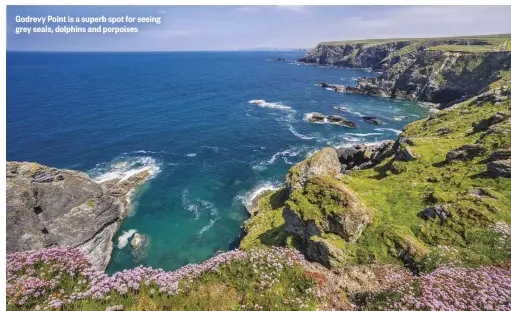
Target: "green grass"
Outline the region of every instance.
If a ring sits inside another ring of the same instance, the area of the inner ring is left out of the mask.
[[[412,123],[405,127],[402,136],[410,137],[414,145],[409,147],[419,159],[409,162],[400,162],[390,158],[372,169],[357,171],[342,177],[341,182],[354,191],[372,213],[372,222],[356,243],[347,243],[334,234],[325,234],[321,237],[344,252],[345,263],[359,264],[376,262],[389,263],[400,263],[404,253],[408,253],[419,268],[429,270],[440,263],[451,261],[461,265],[471,266],[511,259],[511,243],[510,238],[497,248],[498,235],[487,227],[496,222],[511,223],[511,178],[491,179],[480,175],[487,170],[485,160],[494,149],[511,147],[511,124],[503,122],[499,126],[509,132],[496,131],[484,137],[483,144],[487,151],[483,155],[466,162],[445,163],[446,153],[465,144],[474,144],[485,132],[473,133],[472,123],[488,118],[500,111],[511,109],[511,100],[495,105],[491,103],[475,104],[474,100],[470,100],[452,109],[440,111],[434,116]],[[339,213],[340,207],[329,182],[313,179],[303,192],[295,191],[285,204],[305,221],[313,221],[320,226],[331,213]],[[450,215],[447,221],[426,221],[417,215],[430,206],[446,206]],[[259,219],[272,219],[265,221],[263,227],[271,231],[277,227],[282,228],[283,220],[280,215],[282,206],[263,211],[266,216],[258,215]],[[453,132],[442,136],[437,130],[446,126]],[[487,194],[479,197],[470,193],[476,188]],[[509,79],[509,72],[503,72],[501,80]],[[257,237],[265,234],[260,230],[256,230]],[[452,255],[446,254],[445,247],[451,251]],[[249,237],[253,234],[249,229]]]
[[[360,45],[359,48],[367,48],[378,45],[396,42],[409,42],[411,43],[392,54],[388,56],[385,60],[412,52],[416,51],[420,47],[429,47],[428,50],[431,50],[477,53],[481,53],[503,51],[511,51],[511,34],[501,34],[499,35],[467,36],[457,37],[418,38],[405,38],[383,39],[350,40],[342,41],[333,41],[320,43],[321,45],[332,46],[337,46],[349,44],[356,45]],[[453,40],[470,40],[485,41],[487,45],[457,45],[441,44]]]

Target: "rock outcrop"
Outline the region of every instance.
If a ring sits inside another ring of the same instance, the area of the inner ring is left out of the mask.
[[[285,231],[298,237],[305,246],[305,252],[309,258],[328,267],[337,266],[343,262],[343,250],[335,246],[332,236],[347,243],[353,243],[358,239],[370,221],[370,214],[368,209],[358,197],[345,185],[338,180],[340,176],[340,165],[336,150],[332,148],[325,148],[304,161],[292,167],[286,177],[286,187],[288,198],[284,205],[283,215],[285,222]]]
[[[483,145],[475,144],[471,144],[467,145],[464,145],[453,150],[446,154],[446,162],[448,163],[456,161],[467,161],[471,160],[476,157],[485,154],[486,150]]]
[[[354,122],[350,121],[343,117],[339,115],[331,115],[325,116],[320,113],[314,112],[312,113],[307,114],[306,118],[309,122],[316,123],[326,123],[343,126],[351,128],[358,128],[358,125]]]
[[[380,120],[376,118],[378,117],[370,116],[364,116],[363,115],[362,120],[368,123],[374,124],[376,125],[380,125],[385,124]]]
[[[145,257],[146,257],[147,253],[147,248],[149,244],[149,238],[145,235],[137,233],[135,233],[131,241],[132,253],[135,259],[135,260],[139,261]]]
[[[339,161],[341,165],[341,172],[345,174],[355,170],[370,168],[380,163],[385,159],[393,155],[395,151],[393,146],[395,142],[390,140],[374,145],[366,145],[362,144],[346,147],[341,147],[336,149]]]
[[[499,160],[490,162],[487,167],[488,170],[488,174],[493,177],[511,177],[511,159],[506,159],[504,160]]]
[[[143,171],[125,180],[112,180],[99,185],[82,172],[52,168],[33,163],[23,162],[7,162],[6,172],[7,202],[7,232],[6,247],[8,253],[37,249],[57,245],[68,245],[76,247],[88,254],[94,265],[101,269],[105,269],[108,264],[113,246],[112,238],[118,229],[118,223],[126,214],[128,193],[149,177],[149,172]]]

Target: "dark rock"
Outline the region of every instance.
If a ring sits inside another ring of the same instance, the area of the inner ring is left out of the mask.
[[[370,123],[377,125],[379,125],[384,124],[384,123],[376,118],[377,117],[371,116],[363,116],[362,118],[365,122]]]
[[[347,120],[343,117],[338,115],[331,115],[325,116],[319,113],[312,113],[308,115],[307,120],[314,123],[329,123],[331,124],[343,126],[351,128],[358,128],[357,124],[351,121]]]
[[[441,135],[445,135],[453,132],[452,131],[449,127],[442,127],[438,129],[437,132],[438,133]]]
[[[419,212],[419,216],[426,220],[433,220],[437,218],[437,217],[441,219],[440,220],[444,221],[448,219],[448,214],[444,206],[435,206],[435,207],[431,207],[424,209],[420,214]]]
[[[366,169],[374,166],[381,162],[385,159],[393,155],[392,144],[394,142],[389,140],[377,145],[367,145],[361,144],[348,147],[341,147],[336,149],[341,165],[341,172],[344,173],[357,169]]]
[[[511,159],[508,159],[504,160],[499,160],[491,162],[487,165],[488,174],[493,177],[511,177]]]
[[[281,58],[279,57],[274,60],[275,61],[285,61],[285,58]]]
[[[336,91],[337,92],[345,92],[346,88],[344,85],[332,84],[323,82],[319,82],[321,83],[318,83],[318,86]]]
[[[337,122],[342,123],[340,122],[344,122],[347,120],[343,117],[338,115],[331,115],[327,116],[327,121],[330,122],[334,123]]]
[[[446,162],[449,163],[455,161],[468,161],[474,159],[475,157],[483,155],[486,151],[486,149],[481,145],[475,144],[471,144],[469,145],[465,145],[455,149],[449,152],[446,156]]]
[[[472,125],[474,133],[484,131],[489,129],[489,127],[493,125],[501,122],[509,118],[509,114],[508,114],[504,112],[499,112],[494,115],[486,119],[484,119],[478,122],[474,122]]]
[[[413,153],[409,147],[401,147],[397,152],[396,150],[395,158],[396,160],[403,161],[412,161],[417,159],[416,155]]]
[[[502,160],[509,159],[511,158],[511,148],[506,148],[508,149],[499,149],[495,151],[489,156],[489,160],[492,161]]]
[[[308,119],[310,122],[319,123],[324,123],[325,121],[325,116],[319,113],[312,113]]]

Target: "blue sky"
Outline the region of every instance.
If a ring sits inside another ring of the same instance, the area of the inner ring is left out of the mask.
[[[465,6],[461,7],[449,6],[7,6],[7,50],[54,51],[151,51],[232,50],[262,47],[289,48],[313,48],[318,42],[343,40],[376,38],[399,38],[505,33],[511,32],[511,6]],[[15,35],[15,27],[31,25],[21,25],[15,22],[16,15],[23,16],[69,15],[76,16],[162,16],[162,25],[149,24],[139,25],[139,32],[119,35],[85,34],[45,34]]]

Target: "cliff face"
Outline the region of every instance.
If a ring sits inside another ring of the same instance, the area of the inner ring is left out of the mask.
[[[300,62],[322,64],[353,68],[365,68],[382,69],[383,67],[382,61],[392,53],[401,49],[410,44],[410,41],[398,41],[370,46],[363,43],[349,43],[341,45],[329,45],[328,43],[320,44],[311,51],[306,54],[303,58],[299,59]]]
[[[400,40],[385,42],[369,42],[337,44],[322,43],[299,60],[300,62],[323,64],[352,68],[370,68],[382,73],[375,78],[360,78],[356,86],[346,86],[343,92],[350,93],[399,98],[437,103],[441,104],[439,108],[444,108],[488,90],[490,85],[500,80],[509,78],[511,63],[511,53],[507,47],[507,41],[503,41],[503,45],[492,45],[495,41],[475,39],[449,39],[425,40]]]
[[[67,245],[75,247],[89,255],[93,264],[100,269],[104,270],[108,264],[113,246],[112,238],[117,230],[119,221],[124,217],[127,207],[126,194],[148,177],[148,172],[142,172],[121,182],[120,180],[99,184],[92,180],[84,173],[68,170],[61,170],[27,162],[8,162],[6,170],[7,222],[7,236],[6,243],[7,253],[38,249],[58,245]]]

